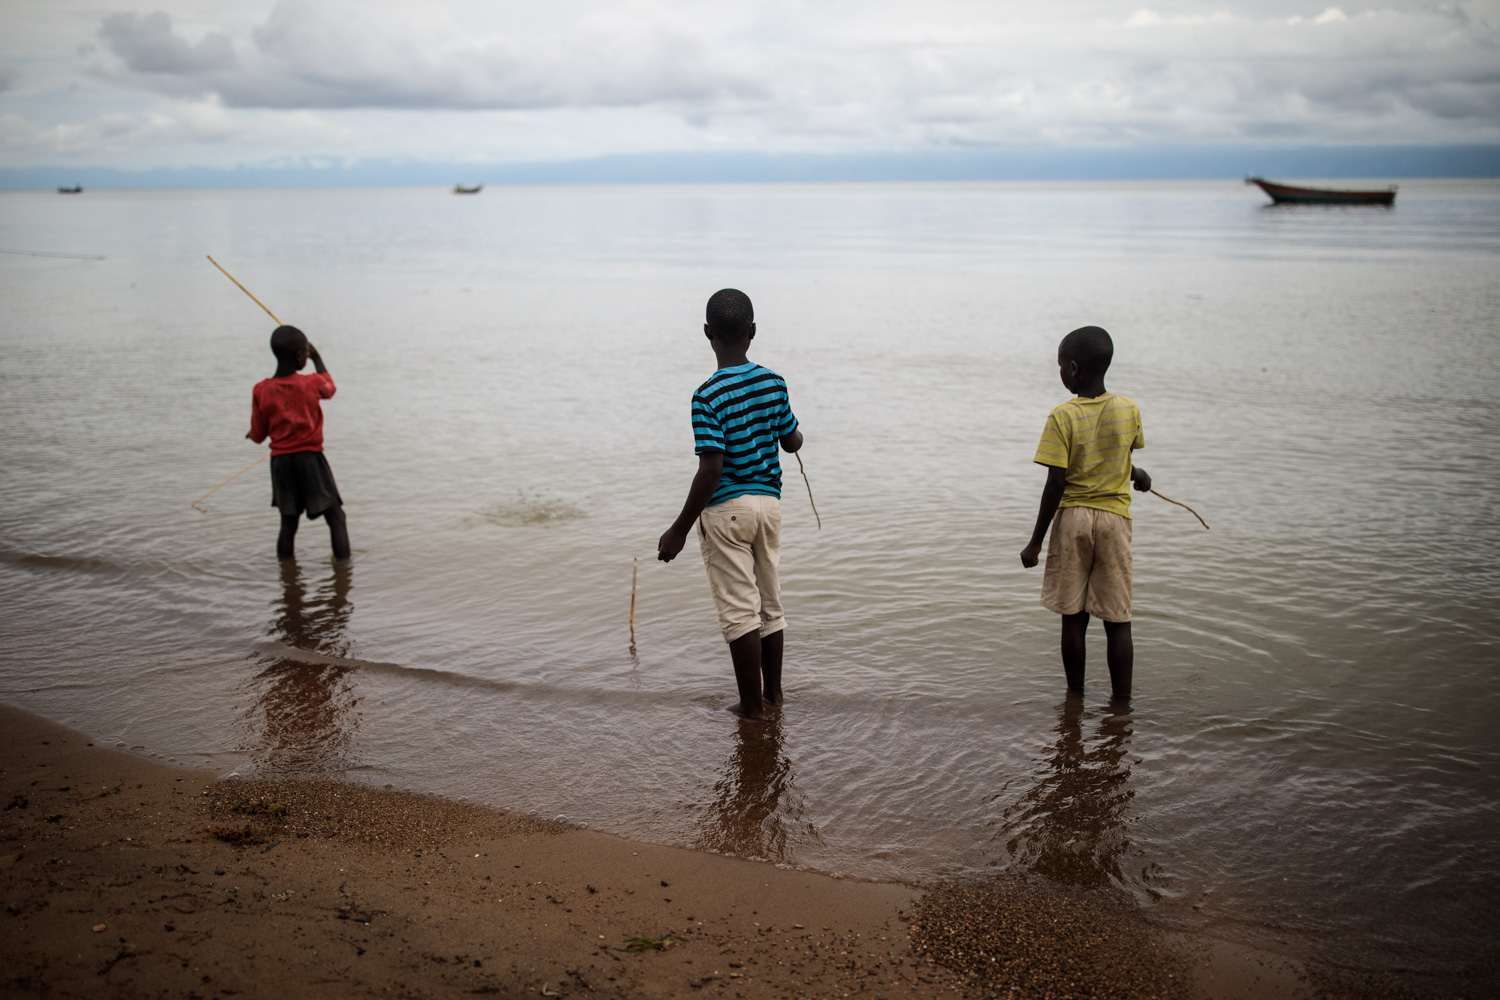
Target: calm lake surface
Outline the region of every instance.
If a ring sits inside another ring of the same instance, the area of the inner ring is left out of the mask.
[[[1400,974],[1461,992],[1492,987],[1500,925],[1500,401],[1500,182],[1408,182],[1393,209],[1267,208],[1260,193],[1229,182],[497,188],[469,198],[423,189],[0,193],[0,248],[104,255],[80,261],[0,253],[0,477],[0,698],[146,754],[246,775],[328,775],[564,817],[597,829],[862,878],[908,879],[1010,868],[1127,891],[1161,924]],[[788,706],[779,724],[753,727],[723,714],[734,685],[695,548],[669,566],[651,558],[695,470],[687,400],[714,365],[701,331],[703,301],[724,285],[752,295],[760,330],[751,356],[788,378],[822,529],[791,459],[783,497]],[[1087,697],[1065,700],[1055,617],[1038,606],[1041,572],[1019,566],[1046,473],[1030,461],[1049,407],[1067,398],[1054,366],[1057,340],[1088,322],[1106,326],[1117,341],[1109,387],[1140,402],[1155,487],[1204,515],[1136,496],[1136,698],[1128,714],[1110,709],[1101,629],[1092,626]],[[326,407],[326,450],[345,499],[356,559],[336,570],[321,522],[303,524],[296,565],[279,566],[264,463],[191,510],[189,503],[261,453],[245,439],[252,382],[271,374],[270,319],[203,258],[210,253],[284,320],[307,330],[341,387]],[[633,557],[641,558],[633,640],[628,625]]]

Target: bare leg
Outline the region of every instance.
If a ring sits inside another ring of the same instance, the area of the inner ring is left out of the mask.
[[[327,523],[329,528],[333,554],[338,561],[347,561],[350,557],[351,551],[347,528],[347,521],[341,506],[335,506],[324,512],[323,516]]]
[[[784,702],[781,682],[784,641],[784,629],[761,638],[761,672],[763,684],[763,698],[766,705],[779,706]]]
[[[766,721],[762,691],[761,665],[762,661],[762,643],[757,631],[752,631],[729,643],[740,700],[727,710],[744,718]]]
[[[298,527],[299,515],[281,515],[281,526],[277,542],[277,555],[279,559],[290,559],[294,557],[294,541]]]
[[[1084,685],[1086,652],[1085,647],[1086,630],[1090,617],[1086,611],[1071,615],[1063,615],[1061,625],[1061,653],[1067,684],[1070,690],[1082,693]]]
[[[1133,642],[1130,622],[1107,622],[1103,622],[1107,640],[1107,659],[1114,699],[1125,701],[1130,700],[1133,678]]]

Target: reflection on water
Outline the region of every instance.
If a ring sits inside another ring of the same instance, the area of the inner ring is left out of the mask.
[[[1126,831],[1128,808],[1135,792],[1129,787],[1130,769],[1126,754],[1133,727],[1128,704],[1113,702],[1101,720],[1096,739],[1086,740],[1083,725],[1084,699],[1070,694],[1061,708],[1055,732],[1058,736],[1035,782],[1006,812],[996,839],[1003,839],[1013,865],[1067,884],[1100,886],[1124,884],[1121,862],[1129,842]]]
[[[462,205],[421,189],[105,192],[85,203],[0,191],[0,218],[17,246],[69,242],[111,255],[86,267],[33,259],[0,261],[0,458],[11,500],[0,513],[0,696],[166,756],[248,760],[254,773],[325,771],[569,817],[627,836],[766,856],[859,877],[922,878],[991,861],[1153,893],[1161,922],[1327,940],[1377,967],[1458,968],[1450,954],[1493,954],[1500,896],[1500,671],[1500,523],[1481,502],[1498,482],[1500,181],[1404,184],[1396,211],[1258,211],[1264,199],[1235,183],[651,186],[516,189]],[[821,531],[795,470],[787,484],[785,589],[798,614],[794,704],[779,732],[745,733],[697,708],[724,696],[724,655],[701,574],[649,558],[695,465],[685,445],[687,399],[711,366],[696,319],[704,293],[731,281],[751,291],[767,323],[756,356],[789,377],[808,428]],[[1134,722],[1089,707],[1059,721],[1056,620],[1037,605],[1038,580],[1004,552],[1036,517],[1035,434],[1063,392],[1051,363],[1062,331],[1097,320],[1118,340],[1111,384],[1148,408],[1152,473],[1214,527],[1151,497],[1134,502],[1139,675]],[[279,586],[264,557],[270,518],[260,473],[226,484],[203,513],[164,518],[243,465],[243,394],[267,361],[258,311],[200,257],[213,245],[235,246],[235,272],[320,330],[342,389],[328,409],[330,449],[357,523],[358,610],[317,560]],[[138,389],[167,366],[186,389],[164,411]],[[165,466],[137,440],[144,421],[177,450]],[[627,589],[632,555],[641,556],[631,657]],[[432,349],[412,353],[408,330],[422,329]]]
[[[783,736],[779,720],[767,724],[739,719],[734,747],[713,787],[714,799],[700,823],[695,847],[732,855],[781,863],[789,861],[800,834],[817,838],[814,827],[802,824],[803,798],[796,788],[791,764],[783,751]]]
[[[353,763],[353,735],[357,727],[356,698],[349,676],[353,668],[345,664],[313,661],[289,655],[257,658],[262,667],[249,683],[256,692],[256,701],[250,712],[253,726],[258,716],[262,725],[249,750],[255,763],[277,773],[314,773],[348,769]],[[295,560],[281,561],[282,594],[268,633],[286,647],[339,657],[346,656],[349,646],[348,627],[353,605],[349,600],[352,571],[348,564],[334,564],[329,577],[311,589],[305,584],[302,572]]]

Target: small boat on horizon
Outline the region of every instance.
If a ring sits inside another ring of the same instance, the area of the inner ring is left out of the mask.
[[[483,184],[470,187],[456,184],[453,189],[453,194],[477,194],[483,189]]]
[[[1304,187],[1282,184],[1255,177],[1247,177],[1244,183],[1259,186],[1277,204],[1322,204],[1377,205],[1389,206],[1393,204],[1397,191],[1396,184],[1383,189],[1331,189]]]
[[[83,187],[80,185],[76,185],[72,187],[59,186],[57,189],[57,193],[62,194],[78,194],[83,192]]]

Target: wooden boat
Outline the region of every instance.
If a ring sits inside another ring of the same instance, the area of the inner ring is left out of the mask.
[[[466,187],[462,185],[455,185],[453,191],[456,194],[478,194],[482,189],[484,185],[478,185],[471,187]]]
[[[59,186],[56,191],[60,194],[76,194],[84,192],[82,186],[65,187]]]
[[[1392,205],[1397,194],[1397,185],[1392,185],[1385,189],[1368,190],[1330,189],[1301,187],[1277,183],[1254,177],[1247,177],[1245,183],[1257,185],[1278,204],[1334,204],[1357,205]]]

